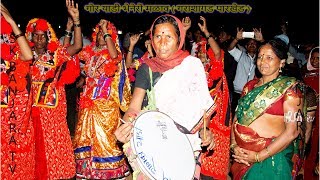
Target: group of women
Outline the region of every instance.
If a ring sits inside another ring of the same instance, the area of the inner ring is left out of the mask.
[[[67,9],[73,22],[74,36],[74,43],[60,45],[52,26],[45,20],[37,18],[30,20],[27,26],[25,36],[20,30],[6,8],[1,4],[1,146],[1,179],[69,179],[75,177],[83,179],[121,179],[130,176],[130,168],[119,142],[127,144],[132,137],[133,119],[146,110],[158,110],[168,115],[183,129],[189,130],[187,135],[201,169],[194,174],[195,179],[215,179],[213,173],[218,166],[211,165],[217,162],[216,156],[223,160],[224,170],[220,178],[227,179],[228,167],[229,143],[232,151],[233,162],[231,169],[233,179],[259,179],[263,178],[274,179],[291,179],[294,142],[301,131],[298,127],[304,118],[304,96],[301,83],[294,78],[280,75],[289,49],[280,39],[271,40],[260,47],[256,65],[263,76],[247,83],[243,91],[232,126],[228,117],[218,112],[226,112],[229,105],[227,94],[228,90],[223,73],[216,77],[215,66],[222,65],[223,53],[205,27],[205,18],[201,18],[204,24],[199,24],[200,29],[204,33],[211,48],[208,53],[211,60],[205,69],[200,59],[192,56],[186,51],[182,50],[187,30],[190,26],[189,18],[181,20],[171,15],[163,15],[156,18],[151,27],[150,37],[155,56],[146,59],[137,72],[134,91],[132,95],[124,61],[120,48],[116,27],[110,22],[104,19],[100,20],[92,35],[92,44],[83,48],[78,5],[71,0],[66,0]],[[83,72],[86,77],[84,89],[79,102],[80,111],[75,136],[72,143],[66,121],[66,101],[64,85],[74,82],[80,72],[79,59],[86,61]],[[318,48],[310,54],[308,70],[317,72],[319,64]],[[213,116],[222,116],[218,119],[208,114],[210,121],[202,121],[203,110],[218,106],[218,103],[222,104]],[[139,172],[134,178],[146,178],[143,172]],[[318,133],[313,132],[311,142],[318,138]],[[216,148],[219,154],[207,154]],[[201,146],[206,146],[206,152],[201,152]],[[227,142],[219,137],[225,134]],[[201,128],[203,123],[207,123],[206,128]],[[127,122],[121,124],[120,118]],[[213,78],[210,82],[208,89],[208,79]],[[305,78],[315,77],[310,74]],[[317,153],[315,149],[310,155]],[[227,144],[227,148],[220,148]]]

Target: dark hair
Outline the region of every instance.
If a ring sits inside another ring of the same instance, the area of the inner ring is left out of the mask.
[[[224,24],[219,27],[218,28],[217,33],[219,34],[223,32],[224,32],[228,35],[232,35],[231,36],[235,33],[235,29],[234,31],[235,28],[229,25]]]
[[[126,49],[128,49],[130,45],[130,39],[131,33],[129,32],[127,33],[126,33],[123,39],[123,47]]]
[[[314,53],[318,52],[319,54],[319,47],[314,47],[314,48],[310,50],[310,54],[311,52],[310,57],[311,57],[313,53]]]
[[[155,31],[156,25],[165,23],[169,23],[173,25],[178,36],[178,45],[180,42],[180,32],[178,24],[174,18],[170,16],[166,15],[161,15],[163,16],[158,17],[154,23],[152,31],[153,32]]]
[[[289,48],[288,48],[287,44],[280,39],[276,38],[271,40],[266,43],[267,44],[271,45],[271,47],[273,51],[276,55],[276,56],[282,60],[282,59],[286,59],[288,58],[288,54],[287,53]]]

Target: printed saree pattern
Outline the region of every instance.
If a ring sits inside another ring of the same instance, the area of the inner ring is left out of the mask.
[[[289,77],[281,76],[264,85],[260,86],[248,91],[239,101],[237,112],[237,116],[238,120],[233,127],[234,129],[235,140],[240,147],[253,151],[259,152],[269,145],[276,137],[270,138],[265,138],[260,136],[248,126],[265,112],[268,108],[272,107],[272,104],[276,102],[284,96],[286,91],[297,83],[295,79]],[[274,179],[291,179],[292,163],[291,159],[293,154],[293,144],[290,144],[286,149],[274,155],[259,163],[254,163],[249,167],[241,163],[234,162],[231,168],[231,171],[235,180],[242,179],[259,179],[263,178]]]

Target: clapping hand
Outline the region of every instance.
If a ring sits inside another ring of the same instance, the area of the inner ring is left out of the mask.
[[[209,34],[208,29],[207,31],[206,19],[202,16],[200,16],[200,20],[202,21],[202,25],[201,23],[198,23],[198,25],[200,29],[205,35]]]
[[[71,30],[73,26],[73,22],[72,18],[68,17],[67,25],[66,26],[66,30],[71,31]]]
[[[188,17],[186,17],[182,19],[183,29],[186,33],[187,31],[191,26],[191,19]]]
[[[101,19],[99,22],[99,26],[100,26],[103,32],[107,32],[107,28],[108,28],[109,21],[105,20],[106,19]]]
[[[68,12],[72,18],[74,22],[75,23],[79,21],[79,14],[78,3],[74,3],[74,1],[72,0],[66,0],[66,5]]]

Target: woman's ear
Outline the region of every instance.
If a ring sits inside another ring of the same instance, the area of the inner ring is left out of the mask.
[[[285,65],[286,59],[282,59],[280,62],[280,68],[283,68]]]

